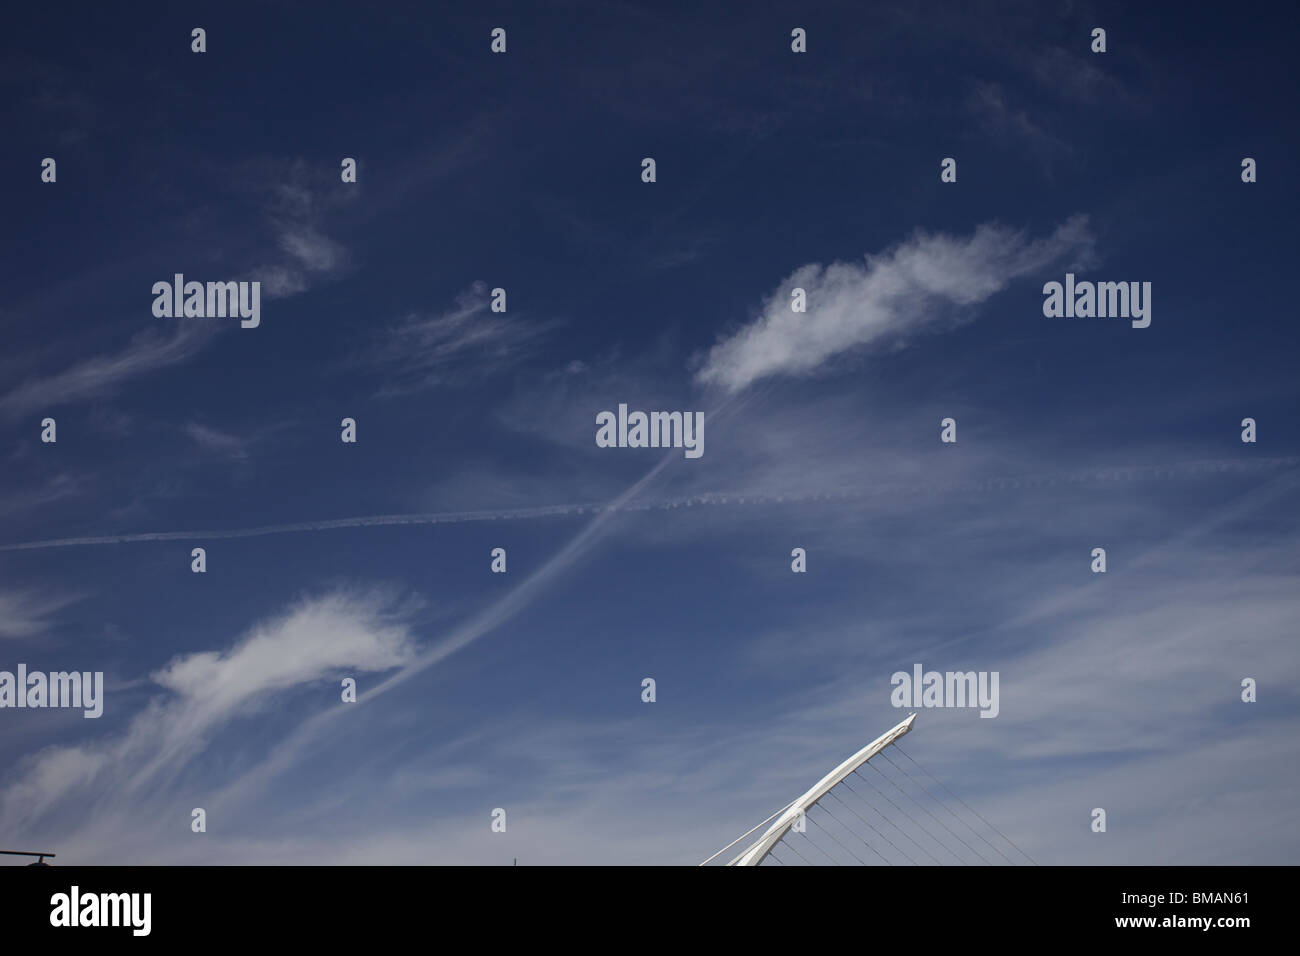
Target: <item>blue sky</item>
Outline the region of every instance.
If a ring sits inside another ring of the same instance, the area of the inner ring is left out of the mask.
[[[1296,401],[1294,12],[1179,7],[1176,17],[1109,4],[1003,4],[993,12],[913,3],[708,6],[626,3],[320,9],[290,4],[20,10],[0,43],[5,135],[0,313],[0,669],[105,671],[104,717],[57,710],[0,711],[0,842],[58,851],[60,862],[695,863],[787,802],[839,760],[906,716],[890,705],[890,674],[902,668],[1000,672],[1001,713],[923,709],[906,749],[1040,863],[1296,863],[1299,703]],[[595,446],[595,414],[618,407],[705,411],[705,455]],[[199,281],[260,280],[261,322],[153,317],[151,286],[179,272]],[[1152,322],[1044,317],[1043,283],[1080,279],[1152,282]],[[319,525],[379,514],[413,516],[404,524]],[[789,312],[791,286],[809,289],[808,314]],[[190,573],[190,548],[207,548],[207,573]],[[1090,833],[1091,808],[1107,808],[1108,832]],[[1258,703],[1240,702],[1242,678],[1259,680]],[[1092,548],[1107,549],[1107,574],[1089,572]],[[345,676],[357,678],[360,702],[339,701]],[[357,158],[357,183],[340,182],[341,158]],[[958,443],[940,443],[942,418],[957,419]],[[807,549],[808,573],[791,573],[791,548]],[[808,30],[808,53],[790,52],[792,28]],[[1107,53],[1089,52],[1092,28],[1107,29]],[[207,809],[207,833],[190,832],[191,808]],[[942,158],[957,159],[957,183],[940,183]],[[358,442],[340,442],[341,418],[357,420]],[[190,52],[191,28],[207,30],[207,53]],[[1241,182],[1242,157],[1257,159],[1258,182]],[[508,573],[489,572],[495,547],[507,549]],[[40,442],[44,417],[57,419],[58,443]],[[507,289],[506,313],[486,307],[494,287]],[[507,29],[507,53],[488,51],[496,26]],[[1245,416],[1258,421],[1257,443],[1239,440]],[[641,182],[642,158],[656,158],[657,182]],[[45,156],[57,159],[57,182],[40,182]]]

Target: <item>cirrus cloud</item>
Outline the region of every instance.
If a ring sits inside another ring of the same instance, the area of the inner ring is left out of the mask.
[[[1085,216],[1074,216],[1046,237],[1028,241],[1024,231],[990,223],[982,224],[968,237],[920,233],[878,255],[867,255],[865,263],[807,264],[794,271],[766,301],[758,317],[714,345],[696,375],[697,381],[737,392],[760,379],[775,375],[809,375],[840,353],[885,342],[899,342],[937,327],[945,318],[968,319],[970,310],[1004,288],[1013,280],[1062,260],[1086,262],[1091,252],[1091,234]],[[807,292],[807,313],[791,311],[791,292],[796,287]]]

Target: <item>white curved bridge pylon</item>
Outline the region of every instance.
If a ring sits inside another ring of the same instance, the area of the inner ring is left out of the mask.
[[[880,751],[910,731],[916,716],[914,712],[894,727],[848,758],[787,807],[761,837],[727,865],[738,866],[759,866],[794,823],[833,788]]]

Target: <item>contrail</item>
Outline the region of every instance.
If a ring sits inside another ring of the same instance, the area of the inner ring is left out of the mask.
[[[173,531],[61,538],[0,545],[0,552],[53,548],[183,540],[213,540],[379,526],[458,524],[485,521],[506,521],[602,514],[615,511],[630,512],[745,504],[771,504],[852,500],[883,496],[956,494],[1049,487],[1061,485],[1203,476],[1215,474],[1253,474],[1262,470],[1283,469],[1300,465],[1300,457],[1256,459],[1221,459],[1181,462],[1163,465],[1117,466],[1067,472],[1008,475],[950,482],[865,484],[846,489],[798,492],[787,494],[736,492],[709,492],[656,500],[628,501],[626,494],[613,502],[584,502],[523,508],[360,516],[233,529]]]
[[[577,562],[598,543],[606,525],[614,513],[635,507],[637,498],[674,457],[670,454],[665,456],[641,478],[606,505],[572,538],[539,567],[502,597],[457,627],[447,636],[389,677],[357,698],[358,705],[381,696],[505,623],[533,601],[551,581]],[[256,767],[211,797],[211,802],[239,801],[243,795],[263,785],[293,763],[306,748],[343,713],[338,707],[321,711],[306,719]],[[732,395],[710,414],[732,414],[745,404],[745,400]]]
[[[613,515],[629,507],[676,457],[669,452],[616,498],[597,507],[596,512],[568,542],[540,566],[485,609],[478,612],[402,668],[358,697],[357,703],[366,702],[387,692],[505,623],[531,603],[550,582],[584,557],[599,541]],[[233,799],[272,778],[347,711],[332,707],[310,716],[279,744],[252,770],[209,797],[209,802]],[[576,506],[555,506],[551,508],[421,515],[378,516],[227,531],[223,537],[325,528],[442,521],[476,520],[503,515],[513,517],[518,513],[576,513]],[[171,784],[184,769],[187,758],[178,760],[174,751],[156,754],[132,774],[126,793],[134,800],[141,792],[156,792],[164,784]],[[170,540],[185,534],[169,532],[143,536],[119,536],[102,539],[106,544],[126,540]],[[746,403],[733,395],[708,414],[712,417],[733,414]],[[101,539],[64,539],[79,542],[99,543]]]
[[[474,511],[361,516],[234,529],[216,530],[152,532],[116,535],[75,537],[0,545],[0,551],[193,539],[225,539],[349,528],[394,525],[424,525],[496,520],[508,520],[578,514],[600,507],[592,505],[555,505],[530,508]]]

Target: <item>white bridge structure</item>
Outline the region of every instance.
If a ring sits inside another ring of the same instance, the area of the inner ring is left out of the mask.
[[[726,865],[731,866],[758,866],[770,861],[782,865],[870,864],[858,852],[873,854],[881,865],[920,865],[920,856],[933,865],[994,865],[993,855],[1001,858],[1001,866],[1018,864],[977,828],[934,794],[934,790],[885,752],[891,747],[970,813],[1009,848],[1033,865],[1034,861],[998,830],[899,748],[898,741],[913,729],[915,712],[839,764],[796,799],[702,862],[707,865],[768,823],[768,828]],[[939,808],[973,835],[974,843],[955,830],[930,807]],[[879,756],[893,773],[869,761]],[[910,802],[921,815],[917,816],[905,807]],[[876,776],[861,774],[869,768]],[[892,788],[877,787],[877,781]],[[814,860],[814,848],[821,857]]]

